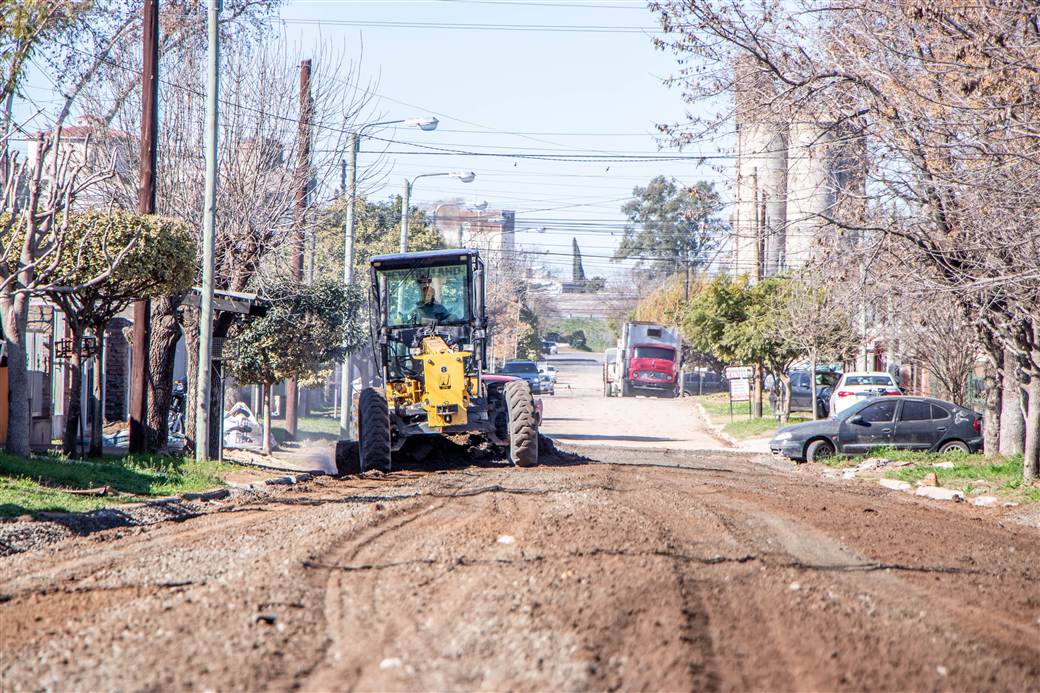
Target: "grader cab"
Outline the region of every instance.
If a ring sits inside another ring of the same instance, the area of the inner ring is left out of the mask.
[[[372,344],[383,386],[363,388],[358,403],[358,442],[346,461],[336,460],[341,472],[360,472],[372,469],[390,470],[392,457],[411,439],[422,436],[468,436],[478,433],[493,445],[508,449],[508,459],[517,466],[537,465],[538,444],[535,406],[529,386],[523,380],[485,377],[489,336],[485,302],[485,268],[476,249],[455,249],[374,256],[370,261],[371,285],[369,313]]]

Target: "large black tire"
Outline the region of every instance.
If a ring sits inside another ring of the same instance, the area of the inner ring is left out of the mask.
[[[349,440],[337,442],[335,450],[335,461],[337,472],[340,476],[360,474],[361,470],[360,465],[360,460],[357,441]]]
[[[631,385],[626,381],[622,381],[621,396],[624,397],[630,397],[634,396],[634,391]]]
[[[389,472],[391,464],[390,423],[388,403],[382,391],[375,388],[365,388],[360,392],[358,413],[359,421],[358,441],[359,457],[359,468],[361,472],[373,469]]]
[[[509,445],[509,459],[515,465],[523,467],[535,466],[538,462],[538,434],[533,399],[527,382],[518,380],[506,383],[504,390],[506,405]]]

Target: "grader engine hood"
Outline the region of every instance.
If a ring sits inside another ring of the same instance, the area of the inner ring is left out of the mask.
[[[423,373],[425,386],[423,406],[427,413],[428,425],[432,427],[440,427],[466,424],[468,420],[467,411],[470,387],[465,374],[465,358],[471,356],[470,352],[451,351],[440,337],[428,337],[423,340]]]

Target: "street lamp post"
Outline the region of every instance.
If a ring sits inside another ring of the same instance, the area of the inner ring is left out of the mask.
[[[400,232],[400,252],[407,252],[408,242],[408,213],[410,205],[410,197],[413,186],[416,180],[427,177],[450,176],[458,179],[464,183],[471,183],[475,178],[475,174],[471,171],[458,171],[454,172],[446,172],[422,174],[416,176],[410,179],[406,177],[404,181],[404,187],[402,201]]]
[[[341,171],[341,186],[347,196],[347,207],[345,211],[343,283],[350,286],[354,279],[354,237],[357,178],[357,155],[360,144],[360,138],[366,129],[384,125],[402,124],[416,127],[424,131],[435,130],[439,121],[433,117],[425,117],[376,122],[364,124],[353,130],[350,135],[348,161],[343,163]],[[348,352],[342,365],[340,395],[340,436],[344,439],[352,439],[351,423],[352,387],[352,355]]]

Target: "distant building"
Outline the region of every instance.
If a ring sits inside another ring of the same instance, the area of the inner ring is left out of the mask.
[[[488,209],[486,205],[475,206],[467,205],[460,201],[450,201],[420,206],[426,211],[447,247],[465,247],[479,249],[488,260],[512,259],[515,249],[515,214],[512,210]]]
[[[67,180],[77,171],[77,184],[82,186],[91,179],[111,174],[125,180],[137,175],[132,169],[134,162],[130,149],[131,141],[127,134],[108,128],[98,117],[84,116],[76,124],[62,127],[58,144],[43,152],[41,180],[43,190],[48,191],[56,175],[59,179]],[[76,195],[75,208],[80,209],[110,205],[111,186],[101,185],[91,185],[83,189]],[[27,170],[34,171],[41,162],[41,146],[54,131],[39,132],[28,144],[26,155]]]

